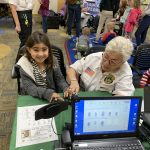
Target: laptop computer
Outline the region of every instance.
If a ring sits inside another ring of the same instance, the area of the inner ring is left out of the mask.
[[[150,113],[150,86],[146,86],[148,87],[144,87],[144,112],[146,112]]]
[[[142,97],[119,97],[115,96],[113,97],[80,97],[78,101],[73,103],[72,108],[73,106],[72,113],[72,128],[71,137],[73,142],[72,145],[73,150],[84,149],[84,150],[88,149],[92,150],[93,147],[101,150],[129,150],[131,149],[142,150],[144,149],[137,137],[140,111],[141,107]],[[120,147],[120,149],[117,148]]]

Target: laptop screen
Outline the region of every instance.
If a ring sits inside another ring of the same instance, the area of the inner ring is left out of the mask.
[[[128,135],[134,133],[134,135],[137,131],[137,129],[139,121],[139,117],[141,106],[141,102],[142,98],[140,97],[99,97],[91,98],[80,98],[80,100],[79,101],[74,103],[73,108],[73,136],[76,137],[87,137],[87,139],[93,137],[113,137],[113,135]]]

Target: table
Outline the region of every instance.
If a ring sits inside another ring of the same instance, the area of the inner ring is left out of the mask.
[[[54,148],[54,142],[41,143],[39,144],[33,145],[17,148],[16,147],[16,132],[17,116],[15,115],[12,131],[12,133],[11,137],[9,150],[53,150]],[[57,133],[61,134],[62,132],[62,130],[66,122],[70,123],[71,121],[71,107],[69,107],[68,110],[65,111],[56,116],[55,119],[57,131]],[[31,97],[32,96],[19,96],[17,104],[17,107],[28,106],[44,104],[48,103],[45,101],[43,101],[39,99]],[[81,92],[80,91],[79,96],[98,96],[102,96],[102,97],[106,96],[110,96],[112,95],[106,92],[97,91],[95,92]],[[144,94],[144,93],[143,89],[136,89],[134,95],[137,96],[143,96]],[[150,149],[150,146],[146,143],[144,143],[144,147],[147,148],[146,150]]]

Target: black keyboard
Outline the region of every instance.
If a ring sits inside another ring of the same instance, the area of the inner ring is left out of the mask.
[[[136,143],[132,143],[128,144],[117,144],[113,145],[101,146],[85,147],[75,147],[74,150],[143,150],[143,149],[141,145],[142,144]]]

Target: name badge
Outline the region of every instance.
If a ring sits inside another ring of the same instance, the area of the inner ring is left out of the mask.
[[[115,81],[115,76],[110,73],[107,75],[106,76],[104,79],[104,83],[106,84],[110,84],[113,83],[114,79]]]

